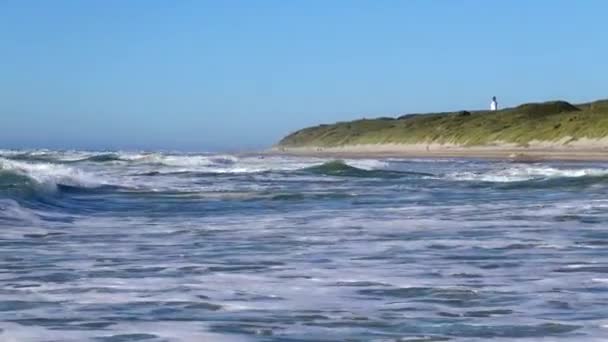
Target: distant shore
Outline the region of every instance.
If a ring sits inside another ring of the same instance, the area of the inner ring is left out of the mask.
[[[377,156],[404,157],[457,157],[480,158],[504,158],[524,160],[608,160],[608,99],[574,105],[564,101],[552,101],[526,104],[494,111],[459,111],[440,113],[414,114],[339,122],[308,127],[292,132],[277,143],[274,152],[302,155],[329,155],[338,157]]]
[[[589,139],[583,139],[569,143],[565,143],[561,141],[553,142],[532,142],[526,146],[519,146],[514,144],[498,143],[490,145],[472,146],[467,146],[448,144],[380,144],[348,145],[336,147],[292,147],[278,146],[271,149],[267,153],[274,154],[323,157],[348,158],[386,158],[390,157],[417,158],[468,158],[505,159],[529,162],[551,160],[592,161],[608,161],[608,139],[593,140]]]

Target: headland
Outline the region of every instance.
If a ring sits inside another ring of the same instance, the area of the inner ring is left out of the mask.
[[[460,157],[487,158],[507,158],[524,161],[555,159],[564,160],[608,160],[608,99],[575,105],[564,101],[523,104],[519,106],[495,111],[459,111],[442,113],[408,114],[395,117],[384,117],[326,124],[301,129],[286,136],[272,149],[272,153],[343,157]]]

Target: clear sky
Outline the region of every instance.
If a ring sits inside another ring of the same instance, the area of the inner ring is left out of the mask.
[[[303,126],[344,120],[418,112],[486,108],[494,94],[503,106],[538,100],[561,99],[576,102],[608,97],[608,51],[606,17],[608,1],[602,0],[393,0],[263,0],[165,1],[143,0],[54,1],[0,0],[0,148],[15,147],[212,150],[268,147],[284,135]]]

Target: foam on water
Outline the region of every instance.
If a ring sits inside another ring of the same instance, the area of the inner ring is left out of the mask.
[[[66,185],[82,187],[95,187],[108,184],[100,177],[83,171],[79,169],[52,163],[37,163],[21,162],[0,158],[0,171],[11,172],[28,177],[40,184],[54,188],[58,185]]]
[[[45,230],[39,227],[43,226],[43,222],[35,211],[21,206],[17,201],[10,199],[4,199],[0,197],[0,227],[8,228],[11,227],[25,227],[18,231],[7,229],[0,230],[0,237],[4,238],[20,236],[26,231],[33,233],[45,232]]]
[[[44,152],[56,157],[48,161],[0,158],[2,169],[40,183],[92,187],[110,184],[122,187],[96,191],[59,191],[47,196],[14,196],[12,191],[0,192],[0,341],[337,341],[389,341],[430,340],[473,341],[498,340],[589,341],[607,339],[605,300],[607,291],[608,256],[603,252],[608,243],[605,187],[561,188],[562,181],[604,176],[605,164],[543,164],[525,165],[466,160],[450,161],[353,159],[338,163],[330,159],[274,156],[111,152]],[[551,179],[552,185],[539,191],[495,185],[498,178],[510,183]],[[309,171],[324,165],[352,171],[348,173]],[[67,155],[81,158],[66,163]]]
[[[507,166],[503,168],[491,170],[484,172],[456,172],[445,175],[447,179],[462,181],[501,182],[519,182],[540,179],[561,178],[596,177],[608,175],[608,169],[602,168],[565,169],[542,166]]]
[[[59,331],[38,326],[24,326],[12,323],[0,323],[2,342],[23,342],[60,341],[64,342],[127,341],[153,341],[186,342],[214,341],[221,342],[242,342],[252,340],[238,335],[215,334],[204,330],[200,323],[187,323],[171,321],[166,322],[142,323],[133,323],[117,325],[110,329],[106,329],[97,336],[93,338],[81,327],[74,325],[72,329]]]

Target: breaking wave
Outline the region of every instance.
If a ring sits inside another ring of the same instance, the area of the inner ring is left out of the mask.
[[[602,305],[606,293],[608,232],[604,228],[608,222],[608,163],[593,162],[521,164],[482,160],[441,161],[401,159],[330,159],[292,156],[183,154],[131,152],[50,151],[26,155],[21,151],[4,155],[0,152],[0,243],[3,260],[4,297],[0,304],[0,321],[17,323],[0,324],[0,339],[32,340],[213,340],[234,338],[248,340],[470,340],[507,339],[602,340],[597,323],[608,318]],[[213,337],[199,336],[201,329],[215,332]]]
[[[536,166],[523,166],[519,167],[509,167],[502,169],[483,172],[462,172],[447,174],[444,178],[448,180],[499,183],[507,183],[533,181],[540,181],[570,178],[583,178],[600,179],[608,175],[608,169],[596,168],[574,169],[562,169],[550,167]]]
[[[65,165],[72,166],[82,164],[113,164],[140,167],[149,169],[139,173],[150,175],[168,174],[199,173],[208,174],[253,173],[279,171],[295,171],[323,164],[326,160],[318,158],[302,158],[296,159],[287,157],[255,155],[244,156],[208,154],[177,154],[158,152],[94,152],[72,151],[4,151],[0,150],[0,159],[4,160],[5,165],[9,162],[16,162],[12,166],[19,168],[19,162],[34,165],[44,164],[46,169],[51,169],[54,165]],[[388,162],[371,159],[356,159],[343,163],[352,167],[368,171],[378,169],[384,169]],[[60,166],[56,166],[56,170],[67,170]],[[32,166],[28,168],[35,168],[39,166]]]
[[[110,185],[98,176],[87,173],[79,169],[57,164],[47,163],[30,163],[22,162],[0,158],[0,191],[5,192],[22,192],[27,190],[31,191],[37,189],[48,191],[55,191],[61,187],[84,188],[95,188]]]
[[[279,156],[246,155],[235,156],[231,155],[144,153],[122,152],[33,152],[9,153],[0,151],[0,194],[18,195],[46,192],[77,192],[119,190],[143,193],[169,191],[183,192],[210,191],[224,182],[233,182],[226,188],[242,190],[240,184],[255,179],[266,181],[288,177],[295,182],[304,180],[308,182],[335,181],[339,178],[384,179],[397,186],[415,180],[430,182],[442,187],[445,182],[461,182],[472,187],[529,188],[579,187],[608,184],[608,169],[597,167],[581,167],[567,166],[495,164],[490,168],[484,167],[466,171],[433,173],[437,168],[422,168],[415,163],[391,160],[363,159],[333,160],[314,158],[294,158]]]

